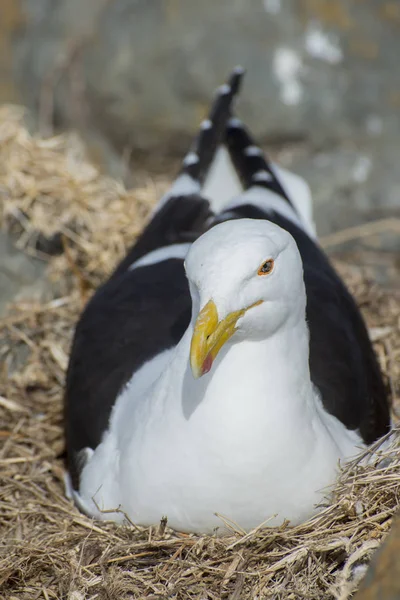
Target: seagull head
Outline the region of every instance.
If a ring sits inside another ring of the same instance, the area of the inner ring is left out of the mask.
[[[193,243],[185,260],[185,269],[189,283],[193,306],[192,322],[193,330],[190,353],[190,364],[195,379],[208,372],[222,347],[226,344],[239,343],[244,340],[261,340],[270,337],[281,328],[304,317],[306,301],[304,285],[302,260],[293,237],[286,231],[269,221],[249,219],[239,219],[221,223],[212,228]]]

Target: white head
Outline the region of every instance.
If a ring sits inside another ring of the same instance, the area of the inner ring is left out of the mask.
[[[193,373],[197,377],[207,372],[220,349],[233,335],[232,343],[245,339],[264,339],[272,335],[283,326],[304,317],[306,300],[304,287],[302,262],[296,243],[289,233],[268,221],[249,219],[241,219],[221,223],[202,235],[191,247],[185,262],[193,303],[194,330],[191,351],[191,362]]]

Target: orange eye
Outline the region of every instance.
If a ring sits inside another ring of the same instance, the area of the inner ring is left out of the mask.
[[[273,259],[269,259],[265,261],[264,261],[258,270],[258,275],[265,275],[269,274],[273,271],[274,265],[274,261]]]

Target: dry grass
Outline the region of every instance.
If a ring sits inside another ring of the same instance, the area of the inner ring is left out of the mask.
[[[23,127],[21,110],[4,108],[0,112],[0,191],[3,225],[18,235],[20,245],[30,252],[61,239],[65,252],[51,259],[48,267],[55,282],[56,299],[46,304],[19,304],[0,323],[0,412],[1,416],[0,443],[0,598],[25,600],[42,599],[97,600],[133,598],[212,599],[276,598],[289,599],[349,598],[365,563],[388,530],[397,505],[400,488],[400,436],[396,430],[377,454],[392,458],[378,468],[375,460],[368,464],[357,462],[343,471],[334,491],[334,501],[315,518],[299,527],[266,528],[247,535],[232,531],[232,536],[223,539],[176,534],[161,526],[147,529],[94,522],[79,513],[64,496],[62,459],[63,443],[61,403],[64,376],[74,324],[90,290],[105,277],[144,224],[150,208],[166,182],[148,183],[128,193],[120,184],[100,176],[94,167],[86,163],[81,146],[73,136],[46,140],[32,139]],[[364,311],[394,400],[400,395],[400,293],[394,289],[382,290],[368,278],[356,260],[354,264],[339,262],[338,266]]]

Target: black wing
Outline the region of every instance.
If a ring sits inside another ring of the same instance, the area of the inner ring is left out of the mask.
[[[176,345],[189,324],[191,312],[191,300],[182,260],[173,258],[151,265],[130,269],[132,264],[150,252],[174,244],[193,242],[204,230],[211,214],[208,201],[198,195],[217,148],[223,140],[233,100],[238,91],[243,71],[235,68],[228,82],[218,90],[208,118],[201,128],[188,155],[184,159],[182,169],[170,192],[141,235],[106,283],[98,289],[86,307],[78,322],[72,346],[66,380],[65,399],[65,418],[68,464],[73,486],[76,490],[79,486],[79,475],[84,464],[80,457],[82,448],[96,448],[108,426],[110,414],[115,401],[124,386],[143,364],[161,352]],[[185,193],[179,193],[183,178]]]
[[[73,485],[77,490],[79,483],[79,471],[83,466],[79,460],[79,453],[84,448],[96,448],[108,426],[110,413],[118,394],[137,369],[160,352],[177,344],[189,324],[191,311],[191,300],[181,259],[169,259],[150,266],[141,267],[112,278],[100,288],[89,302],[78,323],[75,333],[67,372],[65,398],[65,415],[68,462]]]

